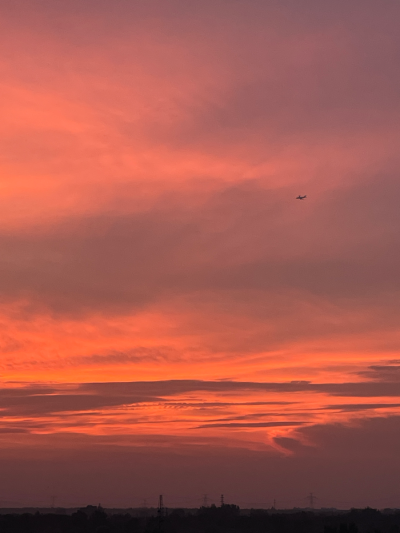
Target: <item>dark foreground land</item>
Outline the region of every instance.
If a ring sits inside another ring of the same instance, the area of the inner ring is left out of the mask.
[[[400,510],[391,510],[379,511],[369,508],[361,510],[339,511],[325,511],[297,510],[282,512],[271,510],[249,510],[245,512],[234,505],[225,505],[221,507],[209,507],[196,510],[176,509],[167,511],[147,510],[143,513],[133,510],[126,512],[105,511],[101,508],[88,507],[69,513],[62,509],[52,512],[14,512],[3,510],[0,516],[0,533],[400,533]]]

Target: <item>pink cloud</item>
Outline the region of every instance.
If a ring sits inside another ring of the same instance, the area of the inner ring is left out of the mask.
[[[111,0],[16,2],[1,4],[1,113],[0,278],[1,372],[4,389],[1,437],[10,449],[31,438],[41,451],[16,451],[14,466],[26,460],[30,466],[29,483],[44,493],[45,482],[34,481],[40,464],[49,478],[52,467],[43,452],[54,441],[54,461],[66,482],[65,502],[76,486],[58,461],[63,445],[56,434],[68,434],[69,464],[86,462],[88,441],[96,443],[95,466],[108,457],[114,457],[120,474],[123,463],[133,466],[129,453],[144,454],[147,467],[153,457],[168,457],[181,473],[172,492],[204,490],[208,482],[222,492],[216,477],[232,460],[244,465],[238,473],[223,474],[224,482],[237,487],[266,460],[264,476],[284,472],[279,491],[290,485],[294,472],[303,479],[307,463],[313,465],[309,483],[332,500],[339,490],[340,461],[357,461],[349,487],[368,486],[356,501],[371,502],[373,482],[383,483],[376,450],[385,451],[373,431],[393,436],[399,397],[396,360],[399,344],[398,166],[399,62],[398,4],[368,0],[332,3],[287,1],[206,1],[196,6],[180,0],[139,3]],[[154,467],[147,485],[169,487],[171,470],[164,468],[159,478]],[[122,460],[116,456],[116,442],[106,443],[113,431],[127,450]],[[101,483],[87,482],[79,497],[85,497]],[[296,481],[293,491],[308,493],[311,486]],[[182,471],[184,466],[202,478],[197,484]],[[154,443],[152,452],[142,451],[142,438]],[[178,453],[159,451],[157,439]],[[197,468],[202,458],[209,463],[203,476]],[[359,473],[372,460],[374,474]],[[110,493],[100,487],[94,496],[109,498]],[[308,194],[305,202],[295,201],[297,194]],[[105,480],[115,483],[114,474],[104,474]],[[365,454],[355,451],[367,441]],[[226,462],[220,447],[229,447]],[[205,452],[207,444],[214,446],[211,456]],[[232,497],[246,497],[239,489]],[[136,431],[138,441],[126,435]]]

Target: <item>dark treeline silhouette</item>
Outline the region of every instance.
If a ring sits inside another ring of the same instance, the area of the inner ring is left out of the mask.
[[[400,533],[400,510],[387,510],[382,512],[369,508],[361,510],[354,509],[347,512],[320,512],[303,510],[287,512],[260,510],[248,510],[245,515],[236,505],[224,505],[220,507],[211,506],[189,511],[184,509],[165,510],[161,513],[154,512],[154,516],[135,516],[131,513],[122,513],[114,514],[105,512],[102,508],[85,508],[69,514],[60,512],[56,513],[12,513],[0,515],[0,533],[243,533]]]

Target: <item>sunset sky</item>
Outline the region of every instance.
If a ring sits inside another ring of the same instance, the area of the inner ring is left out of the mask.
[[[226,502],[248,507],[306,507],[309,492],[316,494],[318,507],[400,507],[400,3],[387,0],[0,0],[0,351],[1,401],[0,438],[0,503],[1,507],[100,504],[107,506],[155,505],[161,493],[166,506],[200,506],[204,494],[216,504],[223,492]]]

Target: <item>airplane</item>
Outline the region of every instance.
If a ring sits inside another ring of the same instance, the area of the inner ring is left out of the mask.
[[[302,200],[306,198],[308,196],[304,195],[305,196],[298,195],[300,196],[296,197],[296,199]]]

